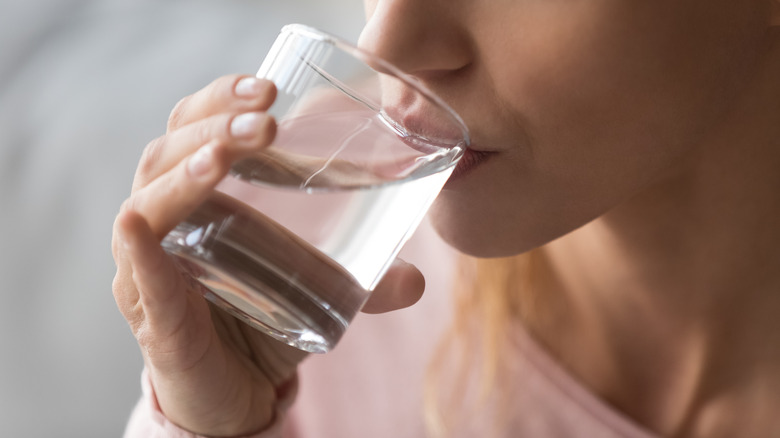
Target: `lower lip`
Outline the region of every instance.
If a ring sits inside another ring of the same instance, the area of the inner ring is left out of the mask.
[[[493,153],[491,152],[477,151],[467,148],[457,164],[452,174],[446,183],[449,184],[453,181],[458,180],[462,178],[488,159]]]

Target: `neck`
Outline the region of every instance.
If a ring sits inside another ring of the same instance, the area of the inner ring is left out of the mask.
[[[766,385],[780,392],[780,268],[780,121],[780,83],[780,55],[770,59],[717,129],[707,134],[684,172],[649,189],[600,218],[543,248],[551,274],[539,296],[560,297],[547,303],[556,317],[553,331],[537,330],[541,339],[586,384],[638,420],[667,436],[704,434],[712,421],[729,421],[720,411],[712,418],[713,400],[723,401],[722,411],[754,415],[768,405]],[[780,399],[773,395],[775,407]]]

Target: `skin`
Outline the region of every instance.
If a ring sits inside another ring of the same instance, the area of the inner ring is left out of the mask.
[[[731,106],[739,82],[747,79],[758,54],[763,22],[762,12],[726,0],[705,5],[692,1],[681,2],[547,1],[515,2],[448,2],[446,9],[437,1],[368,2],[369,20],[360,43],[420,77],[460,112],[472,130],[473,148],[498,152],[489,163],[441,198],[436,216],[441,234],[458,248],[478,256],[511,255],[536,247],[589,221],[661,179],[680,172],[682,163],[701,142],[701,135]],[[508,53],[519,62],[507,62]]]
[[[171,113],[166,134],[153,141],[146,147],[136,172],[131,196],[124,202],[114,224],[113,253],[118,268],[112,288],[119,308],[137,339],[161,410],[173,422],[188,430],[207,436],[228,436],[243,435],[261,430],[272,421],[278,398],[296,389],[295,368],[306,355],[246,326],[202,299],[200,286],[182,275],[160,245],[162,238],[205,200],[228,171],[231,164],[269,145],[274,138],[276,123],[265,111],[276,96],[272,83],[245,76],[233,75],[220,78],[196,93],[181,100]],[[399,260],[392,267],[363,310],[370,313],[381,313],[410,305],[419,300],[425,281],[417,269]],[[237,117],[248,114],[252,121],[243,132],[230,131]]]
[[[584,385],[641,424],[666,436],[763,436],[779,427],[773,407],[780,406],[780,294],[780,227],[776,226],[780,210],[780,122],[780,5],[774,0],[714,1],[525,0],[513,1],[368,0],[366,6],[368,21],[359,44],[416,76],[455,108],[470,127],[475,148],[487,159],[450,182],[430,213],[439,233],[458,250],[482,257],[507,256],[538,248],[545,262],[538,293],[545,318],[522,322]],[[171,115],[167,133],[149,145],[139,165],[131,195],[116,218],[113,249],[118,268],[113,292],[139,343],[163,414],[182,427],[205,435],[230,436],[260,430],[271,421],[276,398],[294,386],[294,370],[304,355],[263,337],[208,306],[192,283],[185,281],[158,245],[163,236],[205,199],[232,162],[271,143],[275,124],[264,112],[273,100],[273,86],[255,81],[241,97],[238,75],[219,79],[177,105]],[[411,305],[421,294],[424,281],[414,268],[398,262],[366,307],[374,313]],[[257,122],[243,138],[228,131],[236,115],[254,112]]]
[[[780,41],[778,3],[767,1],[539,1],[447,2],[401,1],[368,1],[369,21],[360,43],[416,75],[457,109],[473,131],[473,148],[492,152],[485,161],[447,186],[430,213],[440,234],[454,246],[473,255],[486,257],[514,255],[537,247],[545,265],[533,292],[540,315],[522,322],[587,387],[640,424],[665,436],[761,436],[780,427],[775,412],[780,403],[780,324],[775,316],[780,309],[780,230],[776,219],[780,210],[780,122]]]

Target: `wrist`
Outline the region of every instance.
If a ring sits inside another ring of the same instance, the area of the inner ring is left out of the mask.
[[[234,415],[239,409],[232,410],[229,414],[216,412],[203,412],[194,415],[192,408],[182,407],[181,403],[174,404],[175,408],[166,409],[165,397],[162,404],[157,389],[159,384],[153,377],[149,370],[145,368],[143,382],[144,396],[147,400],[153,417],[167,431],[172,431],[167,436],[194,438],[208,437],[233,438],[258,438],[275,437],[280,430],[286,412],[292,404],[297,396],[298,384],[297,373],[275,389],[274,397],[264,402],[252,404],[245,404],[241,406],[256,406],[245,409],[245,415]],[[181,397],[173,397],[177,400]],[[185,411],[184,415],[179,411]]]

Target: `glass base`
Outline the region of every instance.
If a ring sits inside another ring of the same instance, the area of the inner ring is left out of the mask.
[[[216,194],[166,236],[162,243],[163,248],[183,265],[184,270],[206,287],[205,297],[253,327],[289,345],[308,352],[325,353],[333,348],[346,330],[348,323],[364,304],[368,294],[345,269],[318,250],[268,218],[230,197]]]
[[[237,279],[235,275],[189,255],[174,254],[188,265],[187,272],[201,272],[193,277],[206,287],[204,297],[214,304],[256,329],[286,344],[311,353],[326,353],[332,349],[346,330],[347,324],[339,318],[321,309],[314,303],[307,305],[305,310],[291,303],[282,294],[288,297],[293,294],[304,299],[311,293],[300,290],[289,284],[279,292],[255,278],[251,287]],[[277,279],[274,283],[276,288],[283,279]]]

